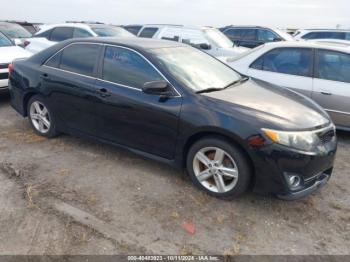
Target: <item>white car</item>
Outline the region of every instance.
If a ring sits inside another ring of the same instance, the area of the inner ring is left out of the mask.
[[[184,25],[158,25],[146,25],[141,28],[137,35],[138,37],[151,38],[161,39],[175,41],[185,43],[193,46],[200,49],[209,54],[221,60],[226,63],[228,59],[231,59],[249,50],[248,48],[240,47],[235,46],[230,39],[229,39],[222,33],[218,29],[210,27],[182,26]]]
[[[230,65],[236,70],[241,73],[282,87],[293,89],[311,98],[323,107],[328,112],[339,129],[350,130],[350,51],[349,47],[345,47],[334,44],[303,41],[298,42],[282,42],[265,44],[252,50],[232,61]]]
[[[32,37],[32,34],[27,30],[21,26],[17,24],[13,23],[5,22],[0,22],[0,33],[4,34],[4,35],[12,40],[16,45],[23,46],[23,42],[24,42],[26,38]]]
[[[31,54],[20,47],[15,45],[14,44],[11,40],[4,35],[5,34],[0,33],[0,91],[7,89],[8,85],[8,67],[11,62],[16,59],[29,57]]]
[[[296,40],[307,40],[326,39],[333,39],[346,40],[350,40],[350,30],[330,29],[300,29],[302,30],[297,30],[293,36]]]
[[[72,23],[63,23],[65,24],[45,25],[41,26],[41,30],[37,33],[31,38],[25,41],[25,49],[32,53],[36,53],[41,51],[59,42],[69,39],[74,38],[97,37],[136,37],[124,29],[120,27],[101,24]]]

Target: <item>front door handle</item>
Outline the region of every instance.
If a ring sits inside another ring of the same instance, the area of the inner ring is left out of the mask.
[[[48,74],[44,73],[40,75],[41,80],[42,79],[49,80],[50,78]]]
[[[105,88],[101,88],[100,90],[99,88],[99,93],[101,97],[107,97],[111,96],[111,95],[107,89]]]
[[[321,91],[321,94],[326,95],[332,95],[332,93],[328,91]]]

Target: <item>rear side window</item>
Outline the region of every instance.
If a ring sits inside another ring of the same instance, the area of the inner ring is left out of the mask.
[[[67,47],[62,51],[51,58],[46,64],[48,66],[62,69],[63,70],[88,76],[94,76],[94,71],[95,65],[98,59],[100,47],[99,45],[91,44],[74,44]]]
[[[243,29],[242,28],[241,33],[240,39],[243,40],[256,40],[256,31],[258,30],[254,29]]]
[[[327,50],[318,50],[318,55],[316,65],[316,75],[315,77],[328,80],[338,81],[350,83],[350,55],[348,54]]]
[[[158,30],[158,28],[154,27],[147,27],[149,28],[144,28],[140,34],[139,37],[147,38],[151,38],[155,35]]]
[[[93,37],[91,36],[93,35],[84,29],[79,28],[75,28],[73,34],[73,38],[80,38]]]
[[[63,41],[69,39],[71,39],[73,36],[73,28],[67,27],[58,27],[54,29],[53,30],[51,34],[50,40],[53,41],[58,42]]]
[[[341,39],[341,40],[345,39],[345,33],[343,32],[329,32],[323,31],[325,32],[315,32],[309,33],[303,36],[302,38],[305,39]]]
[[[301,76],[311,76],[312,60],[312,50],[305,48],[279,48],[271,51],[265,54],[258,59],[252,63],[250,67],[255,69],[286,74],[296,75]]]
[[[104,59],[103,72],[102,78],[105,80],[118,84],[141,89],[146,82],[161,80],[164,80],[160,74],[143,58],[135,52],[126,49],[115,47],[106,47]]]

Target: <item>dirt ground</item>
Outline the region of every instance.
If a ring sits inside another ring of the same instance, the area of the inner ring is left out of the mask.
[[[350,133],[339,133],[339,147],[334,174],[328,185],[308,198],[299,201],[287,202],[270,197],[249,193],[234,201],[223,201],[208,196],[193,187],[183,173],[166,166],[113,147],[65,135],[50,140],[36,136],[29,126],[28,121],[20,116],[10,107],[8,95],[0,95],[0,255],[9,255],[107,254],[232,254],[350,254]],[[194,226],[192,234],[184,229],[183,223]]]

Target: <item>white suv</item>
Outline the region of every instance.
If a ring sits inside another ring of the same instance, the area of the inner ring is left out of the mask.
[[[335,30],[329,29],[301,29],[303,30],[299,30],[293,35],[295,39],[300,40],[302,39],[305,40],[328,39],[334,39],[345,40],[350,41],[350,30],[339,30],[333,29]]]
[[[120,27],[102,24],[96,24],[74,23],[63,23],[65,24],[46,25],[42,26],[40,31],[31,38],[25,41],[25,49],[32,53],[36,53],[53,45],[59,42],[69,39],[74,38],[97,37],[133,37],[135,36],[124,29]]]
[[[247,48],[235,46],[230,39],[229,39],[222,33],[218,29],[210,27],[182,26],[184,25],[145,25],[140,30],[137,35],[138,37],[151,38],[170,40],[185,43],[193,46],[200,49],[213,56],[221,60],[226,63],[229,60],[248,50]]]

